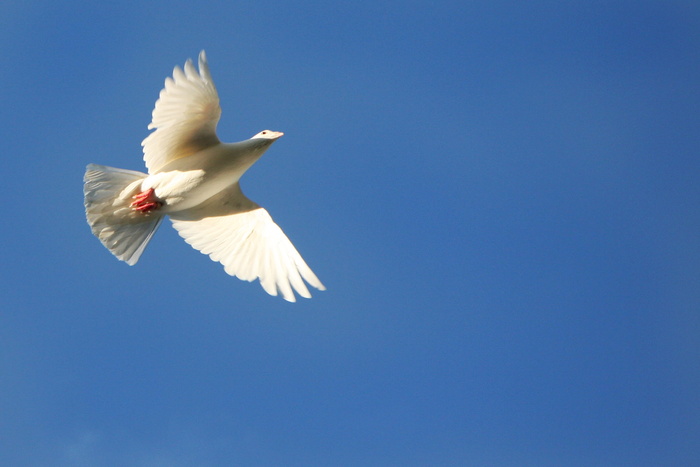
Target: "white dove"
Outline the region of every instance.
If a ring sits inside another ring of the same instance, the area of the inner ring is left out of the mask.
[[[294,290],[302,297],[311,298],[304,281],[321,291],[326,289],[266,210],[247,198],[240,189],[239,179],[283,133],[265,130],[247,140],[235,143],[221,143],[216,134],[216,128],[221,112],[217,91],[211,77],[205,54],[202,50],[199,55],[199,74],[190,60],[185,63],[184,71],[176,66],[173,71],[173,78],[168,77],[156,103],[148,129],[157,129],[142,141],[147,173],[89,164],[84,177],[84,189],[86,217],[94,235],[119,259],[133,265],[137,262],[165,215],[169,215],[175,229],[191,246],[221,263],[228,274],[250,282],[258,278],[264,290],[271,295],[281,294],[284,300],[295,302]]]

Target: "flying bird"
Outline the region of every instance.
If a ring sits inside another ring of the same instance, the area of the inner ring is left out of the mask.
[[[283,133],[265,129],[247,140],[234,143],[222,143],[215,133],[221,113],[218,94],[211,76],[205,53],[201,50],[198,61],[199,72],[189,59],[182,68],[175,66],[172,78],[168,77],[156,103],[148,130],[156,129],[142,141],[146,173],[92,164],[88,164],[84,177],[84,201],[87,220],[93,233],[113,255],[130,265],[136,263],[165,216],[169,216],[174,228],[193,247],[223,265],[226,273],[247,281],[259,280],[264,290],[271,295],[281,294],[286,301],[295,302],[295,293],[309,299],[311,295],[304,281],[319,290],[325,290],[324,286],[308,266],[286,235],[265,210],[242,193],[239,183],[241,177]]]

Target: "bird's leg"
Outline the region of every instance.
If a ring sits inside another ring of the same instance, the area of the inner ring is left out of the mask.
[[[162,206],[162,202],[158,200],[154,193],[154,188],[149,188],[148,190],[141,192],[131,198],[134,200],[130,205],[134,210],[141,212],[146,213],[159,208]]]

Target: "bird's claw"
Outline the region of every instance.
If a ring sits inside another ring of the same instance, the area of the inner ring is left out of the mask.
[[[146,213],[159,208],[162,206],[162,202],[157,199],[154,193],[154,189],[151,188],[132,197],[133,201],[130,205],[131,208],[142,213]]]

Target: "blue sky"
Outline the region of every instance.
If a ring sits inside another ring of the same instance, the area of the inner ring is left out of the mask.
[[[700,5],[695,1],[215,2],[32,2],[5,2],[0,7],[2,164],[4,212],[0,307],[0,464],[21,466],[434,465],[520,466],[689,465],[700,463],[700,156]],[[205,48],[224,111],[218,129],[222,141],[239,141],[267,128],[286,133],[242,179],[242,189],[279,223],[329,290],[294,304],[266,295],[259,285],[241,282],[183,242],[166,221],[134,268],[115,260],[90,233],[83,214],[82,175],[89,162],[143,171],[140,143],[165,76]]]

